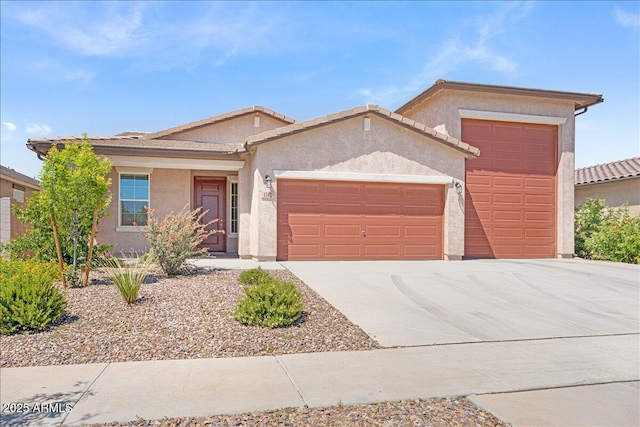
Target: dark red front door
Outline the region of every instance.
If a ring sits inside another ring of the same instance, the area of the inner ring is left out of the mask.
[[[209,226],[208,229],[223,230],[226,222],[224,212],[225,200],[226,178],[204,178],[196,177],[194,182],[195,202],[195,208],[201,207],[206,213],[204,217],[204,223],[206,223],[218,218],[220,221]],[[224,252],[226,248],[225,246],[226,238],[225,234],[217,233],[210,236],[203,242],[201,246],[206,247],[209,252]]]

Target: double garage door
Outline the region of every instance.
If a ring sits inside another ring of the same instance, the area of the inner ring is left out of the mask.
[[[443,259],[443,231],[444,185],[301,180],[279,179],[278,183],[277,230],[277,260],[318,260]]]
[[[480,157],[466,162],[465,233],[465,257],[474,258],[543,258],[556,256],[556,184],[557,158],[557,126],[538,124],[513,123],[462,119],[462,140],[481,149]]]

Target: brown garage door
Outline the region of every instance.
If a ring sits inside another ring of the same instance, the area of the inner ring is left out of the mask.
[[[404,259],[443,259],[443,230],[444,186],[389,183],[372,183],[329,181],[289,180],[279,179],[278,184],[278,208],[277,225],[278,241],[277,260],[321,260]]]
[[[462,140],[481,149],[480,157],[466,161],[465,257],[473,258],[523,258],[556,257],[556,181],[557,159],[557,126],[462,119]]]

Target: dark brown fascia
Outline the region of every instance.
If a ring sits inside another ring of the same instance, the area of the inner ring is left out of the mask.
[[[443,89],[477,92],[513,95],[568,100],[574,101],[574,110],[586,108],[604,102],[603,94],[559,91],[496,85],[470,83],[449,81],[440,78],[436,83],[394,111],[397,113],[402,114]]]
[[[125,147],[109,147],[92,145],[94,152],[100,155],[109,156],[109,155],[163,157],[164,158],[194,158],[201,159],[222,160],[240,157],[240,151],[228,152],[217,152],[202,150],[184,150],[153,148]],[[42,142],[34,143],[30,141],[27,145],[27,148],[36,153],[39,157],[45,156],[52,146],[53,142]],[[58,149],[64,149],[64,143],[61,142],[56,144]]]

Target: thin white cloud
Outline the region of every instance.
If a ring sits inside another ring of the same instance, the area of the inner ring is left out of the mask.
[[[640,28],[640,14],[636,14],[620,10],[617,7],[614,11],[614,15],[616,22],[620,25],[625,27]]]
[[[26,127],[25,132],[28,134],[36,134],[45,135],[51,132],[53,130],[50,126],[42,124],[37,124],[33,123]]]
[[[16,130],[16,126],[14,123],[10,122],[2,122],[3,126],[9,131],[12,132]]]
[[[52,43],[80,55],[126,58],[133,58],[136,63],[155,68],[193,68],[203,62],[216,66],[222,65],[237,53],[264,53],[266,46],[278,46],[273,40],[274,35],[281,33],[287,22],[270,7],[262,4],[198,2],[199,13],[189,17],[179,16],[163,17],[164,8],[176,6],[162,3],[116,2],[96,2],[76,3],[72,6],[64,3],[39,3],[22,8],[12,14],[13,19],[45,37]],[[69,74],[85,82],[91,79],[91,73],[84,73]]]
[[[357,95],[364,97],[366,101],[386,105],[394,103],[429,86],[438,78],[445,76],[453,70],[464,65],[475,64],[482,68],[496,71],[505,74],[513,74],[518,72],[518,64],[512,59],[496,51],[491,45],[491,40],[506,32],[509,27],[527,16],[531,13],[532,3],[508,3],[497,13],[478,18],[475,41],[469,42],[461,41],[461,37],[456,34],[442,44],[438,53],[426,63],[421,72],[406,84],[399,86],[389,86],[378,88],[364,88],[357,91]]]

